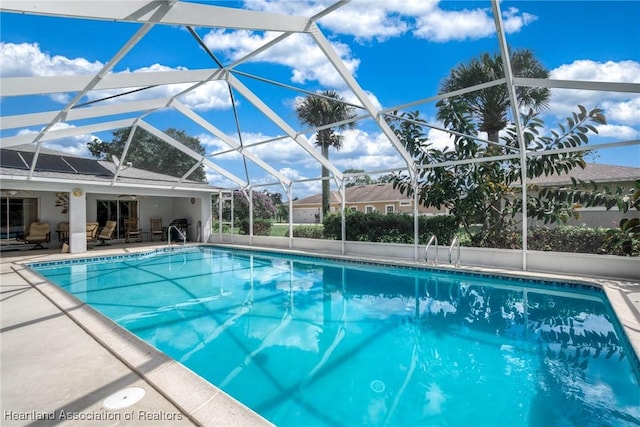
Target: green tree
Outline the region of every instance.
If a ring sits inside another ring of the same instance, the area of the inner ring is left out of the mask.
[[[518,158],[480,163],[454,164],[447,166],[421,169],[418,175],[418,199],[421,204],[438,208],[447,208],[458,220],[470,237],[472,244],[480,246],[508,247],[512,244],[510,237],[517,214],[523,211],[520,181],[521,173],[520,162]],[[549,135],[541,135],[545,125],[536,112],[532,111],[522,117],[524,138],[527,146],[535,148],[541,155],[528,160],[526,173],[528,180],[543,175],[566,173],[576,167],[586,167],[581,152],[574,152],[542,155],[546,151],[581,146],[588,143],[588,134],[598,132],[594,125],[607,123],[600,109],[588,110],[578,105],[578,111],[566,119],[566,124],[559,124],[557,130],[550,130]],[[451,123],[460,134],[454,137],[454,150],[432,148],[422,128],[423,121],[417,113],[405,113],[388,122],[419,165],[427,165],[476,158],[489,157],[491,148],[463,134],[475,135],[477,131],[467,114],[458,115]],[[551,222],[564,221],[573,216],[578,205],[570,198],[559,198],[542,191],[539,195],[528,193],[527,202],[527,216]],[[505,130],[501,143],[506,148],[518,146],[515,127],[511,124]],[[403,192],[411,196],[414,190],[408,177],[404,175],[397,175],[393,184]],[[481,230],[475,231],[474,224],[481,224]]]
[[[196,160],[179,150],[175,148],[141,128],[137,128],[131,143],[125,159],[121,158],[125,145],[130,133],[131,128],[123,128],[113,132],[113,140],[109,142],[101,141],[96,139],[86,144],[93,156],[103,159],[108,159],[112,156],[117,156],[121,161],[131,162],[134,167],[150,171],[169,175],[177,177],[181,177],[192,168]],[[184,131],[171,128],[164,132],[170,136],[196,152],[204,156],[205,152],[198,138],[189,136]],[[203,168],[199,167],[187,178],[196,181],[206,181],[206,175]]]
[[[352,187],[356,186],[367,185],[375,183],[375,181],[368,174],[364,174],[364,170],[360,169],[347,169],[342,172],[345,174],[361,174],[359,175],[345,178],[345,187]]]
[[[289,211],[287,203],[283,202],[282,198],[282,194],[278,192],[270,192],[265,190],[265,194],[270,198],[273,205],[276,209],[275,220],[281,222],[288,221],[288,213]]]
[[[296,113],[299,120],[304,124],[316,127],[320,127],[355,118],[355,108],[345,103],[343,98],[338,95],[334,90],[326,90],[317,95],[310,95],[303,99],[296,107]],[[339,150],[342,146],[342,136],[336,133],[336,130],[340,131],[346,128],[355,128],[355,122],[351,121],[333,127],[320,129],[316,133],[316,145],[320,147],[323,158],[329,159],[329,147]],[[330,206],[330,191],[329,172],[327,168],[322,166],[322,210],[323,216],[329,212]]]
[[[254,219],[270,219],[275,217],[277,213],[277,210],[273,203],[271,195],[268,191],[253,191],[253,215]],[[248,220],[249,216],[249,202],[244,192],[240,190],[233,191],[234,213],[234,221]],[[231,218],[229,206],[223,206],[223,218]]]
[[[487,133],[487,139],[495,143],[499,142],[499,132],[505,128],[509,122],[507,116],[511,106],[506,85],[502,84],[441,100],[437,103],[439,119],[446,123],[451,121],[451,116],[457,114],[461,109],[466,112],[479,131]],[[451,70],[449,76],[442,82],[440,90],[442,94],[497,80],[505,77],[501,55],[493,55],[485,53],[473,59],[467,64],[460,64]],[[532,51],[525,49],[511,51],[510,56],[511,67],[515,76],[522,77],[547,79],[550,74],[535,57]],[[548,88],[531,88],[518,86],[515,91],[519,107],[536,111],[541,111],[548,106],[550,92]]]
[[[437,103],[438,111],[438,118],[453,129],[473,135],[486,131],[488,141],[494,142],[486,150],[487,157],[506,153],[497,145],[500,141],[499,132],[505,129],[509,122],[508,114],[511,110],[511,104],[506,85],[502,84],[441,100]],[[449,75],[441,84],[441,92],[446,93],[497,80],[505,77],[502,56],[483,53],[478,58],[473,58],[466,64],[460,64],[451,70]],[[545,79],[549,77],[549,73],[535,57],[532,51],[526,49],[512,50],[509,56],[513,74],[518,77],[541,78]],[[515,91],[519,108],[541,111],[547,107],[550,95],[549,88],[533,88],[518,86]],[[482,172],[489,181],[496,182],[500,179],[502,172],[498,163],[493,163],[482,166]],[[486,201],[494,206],[483,220],[500,224],[500,215],[499,196]]]

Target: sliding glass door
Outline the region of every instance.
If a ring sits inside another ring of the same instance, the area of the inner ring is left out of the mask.
[[[1,199],[0,208],[0,238],[4,241],[19,239],[23,239],[31,223],[37,221],[38,217],[38,198],[24,198],[7,196]]]
[[[97,221],[102,228],[105,225],[107,221],[116,221],[117,225],[115,235],[119,238],[125,238],[125,229],[124,222],[129,219],[136,218],[138,217],[138,202],[135,200],[97,200]]]

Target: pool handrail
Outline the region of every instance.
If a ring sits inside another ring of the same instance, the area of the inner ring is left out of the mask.
[[[457,258],[455,263],[454,264],[455,268],[460,266],[460,242],[458,236],[455,236],[453,240],[449,249],[449,254],[448,258],[449,264],[452,264],[452,252],[455,245],[457,244]]]
[[[186,236],[178,227],[174,225],[170,225],[167,230],[167,236],[168,246],[171,246],[171,240],[172,242],[171,235],[171,230],[172,228],[176,230],[178,234],[182,237],[183,241],[183,244],[186,245]]]
[[[431,245],[431,244],[435,242],[436,254],[434,261],[434,265],[438,265],[438,240],[435,234],[432,234],[427,244],[425,251],[425,262],[429,263],[428,262],[428,251]]]

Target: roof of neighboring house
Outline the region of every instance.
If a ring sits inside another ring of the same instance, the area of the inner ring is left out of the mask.
[[[529,181],[529,183],[543,186],[571,184],[571,177],[588,182],[592,181],[600,183],[632,182],[640,179],[640,168],[592,163],[588,163],[584,169],[576,167],[567,174],[543,176]],[[411,199],[393,187],[392,183],[363,185],[346,188],[345,198],[347,203],[365,203],[407,201]],[[319,193],[311,196],[293,201],[293,205],[320,205],[323,196]],[[331,191],[331,203],[339,203],[340,199],[338,191]]]
[[[86,182],[112,182],[117,168],[114,162],[87,158],[41,147],[34,172],[34,177],[65,180],[71,179]],[[0,149],[0,175],[27,176],[30,171],[30,166],[35,150],[35,146],[30,144]],[[118,174],[118,182],[122,184],[169,185],[178,184],[178,178],[168,175],[145,170],[126,165]],[[209,188],[214,189],[208,183],[189,180],[184,180],[179,183],[180,187],[190,187],[195,189]]]
[[[566,174],[558,175],[541,176],[529,181],[529,183],[544,186],[571,184],[572,177],[578,180],[588,182],[593,181],[597,183],[609,183],[634,181],[640,179],[640,168],[621,166],[592,163],[587,163],[585,168],[576,167]]]
[[[398,190],[393,188],[393,184],[388,183],[376,184],[355,186],[346,188],[345,193],[346,203],[363,203],[386,202],[407,201],[412,200]],[[293,205],[321,204],[322,198],[322,194],[316,194],[311,196],[293,201]],[[331,203],[337,203],[341,202],[338,191],[331,191]]]

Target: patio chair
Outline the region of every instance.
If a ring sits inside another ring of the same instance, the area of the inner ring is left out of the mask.
[[[99,230],[99,223],[97,222],[89,222],[87,223],[86,224],[86,239],[87,243],[95,241],[97,238]]]
[[[45,222],[34,222],[30,224],[28,233],[25,239],[25,243],[29,244],[31,243],[35,243],[35,245],[32,249],[45,249],[45,247],[41,244],[50,242],[50,224]]]
[[[69,243],[69,223],[67,222],[60,222],[57,227],[58,240],[60,247],[62,247],[64,243]]]
[[[101,241],[97,246],[108,246],[111,245],[105,241],[113,239],[117,224],[116,221],[107,221],[104,227],[102,228],[96,238]]]
[[[162,218],[150,218],[150,238],[152,242],[154,240],[154,236],[160,236],[160,240],[164,240],[164,233],[162,225]]]
[[[139,227],[137,218],[132,218],[134,219],[124,220],[125,228],[125,243],[129,242],[131,238],[135,238],[137,242],[138,241],[142,241],[142,231]]]

